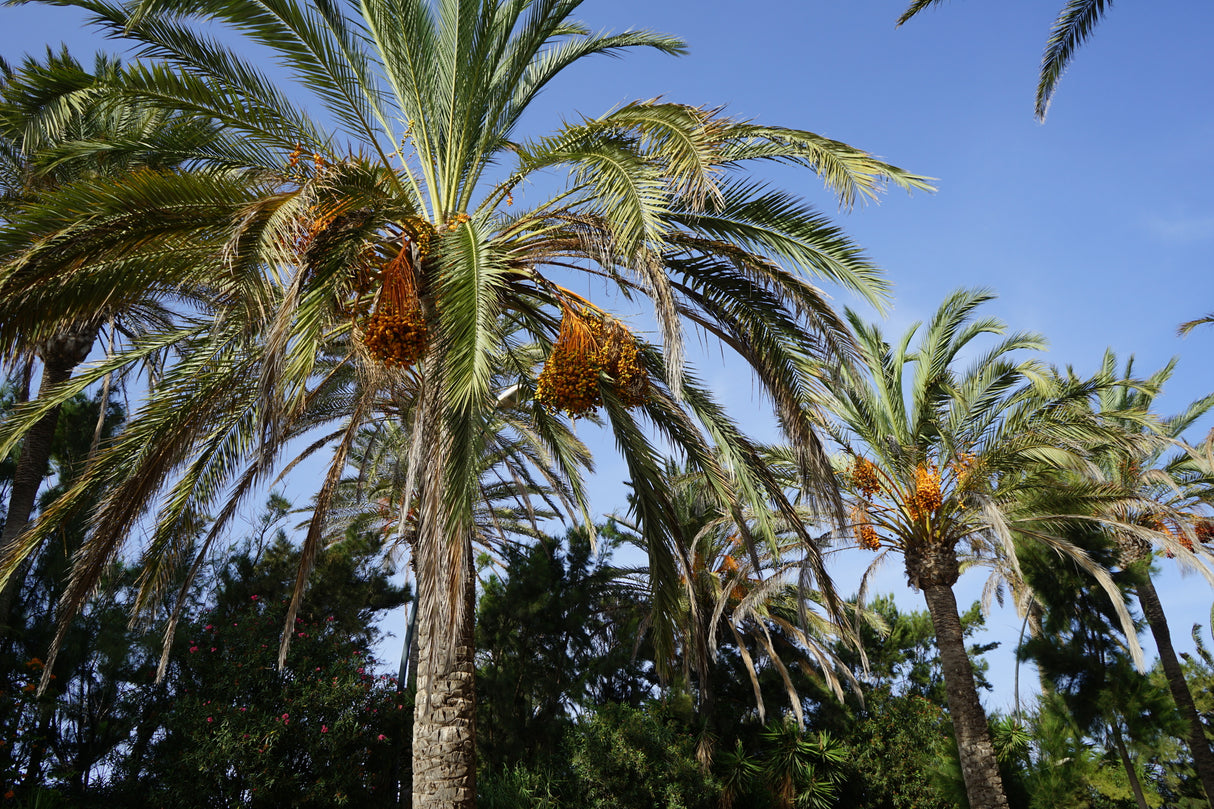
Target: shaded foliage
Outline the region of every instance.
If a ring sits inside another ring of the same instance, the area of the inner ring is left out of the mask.
[[[499,771],[515,765],[548,766],[561,752],[562,740],[578,713],[588,706],[615,703],[638,706],[656,686],[651,666],[633,654],[641,613],[633,595],[609,564],[610,548],[602,546],[596,555],[585,531],[573,530],[560,542],[553,537],[531,545],[505,547],[502,573],[489,575],[479,601],[477,629],[479,750],[484,766]]]

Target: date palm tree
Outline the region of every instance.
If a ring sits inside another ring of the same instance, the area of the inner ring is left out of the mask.
[[[756,517],[745,510],[740,514],[746,522],[737,524],[738,512],[724,508],[707,486],[704,476],[667,461],[665,478],[687,548],[678,553],[680,610],[677,625],[663,624],[660,616],[649,624],[661,672],[669,676],[672,662],[681,663],[681,676],[689,685],[694,680],[698,708],[708,733],[702,739],[698,756],[704,761],[709,757],[716,696],[711,670],[719,658],[722,635],[732,640],[752,689],[760,723],[767,721],[767,711],[759,675],[765,669],[777,671],[798,729],[804,727],[803,703],[785,661],[794,662],[804,675],[820,677],[824,689],[843,699],[843,681],[858,689],[857,681],[832,651],[829,644],[848,633],[849,624],[822,610],[822,596],[806,585],[814,579],[806,564],[803,541],[784,514],[773,520],[778,542],[755,548],[743,539]],[[790,481],[796,479],[796,458],[769,450],[764,455],[767,465],[779,475],[788,472]],[[638,532],[625,530],[622,539],[644,549],[645,540]],[[796,515],[797,527],[814,522],[816,516],[800,509]],[[617,517],[616,526],[628,529],[627,523]],[[640,578],[649,580],[648,570]]]
[[[1015,359],[1015,352],[1043,349],[1044,339],[1032,333],[1009,334],[974,356],[968,368],[957,367],[982,335],[1005,335],[1004,324],[976,312],[992,295],[986,291],[960,291],[947,297],[923,331],[917,323],[891,345],[877,328],[848,313],[860,345],[861,370],[839,369],[828,381],[825,428],[841,451],[838,463],[848,505],[850,532],[858,545],[882,554],[901,553],[910,585],[924,594],[934,628],[967,794],[974,809],[1008,806],[964,641],[954,593],[962,558],[1015,560],[1016,541],[1039,542],[1074,559],[1106,589],[1133,645],[1136,636],[1124,604],[1109,575],[1056,529],[1067,519],[1053,494],[1061,474],[1080,470],[1093,471],[1092,448],[1117,437],[1116,431],[1105,429],[1092,417],[1090,398],[1099,385],[1063,380],[1035,359]],[[1052,510],[1038,514],[1031,505],[1049,497]]]
[[[1051,27],[1041,64],[1035,102],[1035,114],[1038,120],[1044,121],[1057,85],[1077,50],[1088,38],[1107,10],[1112,4],[1112,0],[1067,0]],[[901,25],[928,7],[940,4],[943,0],[913,0],[900,17],[897,24]]]
[[[1203,453],[1179,444],[1182,434],[1214,407],[1214,393],[1190,402],[1179,414],[1155,420],[1152,433],[1165,440],[1135,445],[1134,451],[1116,453],[1105,459],[1104,470],[1107,477],[1141,499],[1130,507],[1116,510],[1112,516],[1124,524],[1146,530],[1113,530],[1122,566],[1142,565],[1144,577],[1134,590],[1147,620],[1173,700],[1188,726],[1187,738],[1196,772],[1208,797],[1214,794],[1214,756],[1171,638],[1170,630],[1150,572],[1154,542],[1169,556],[1209,574],[1195,556],[1196,542],[1209,542],[1214,536],[1208,514],[1213,492],[1209,463],[1203,463]],[[1099,400],[1102,412],[1150,411],[1158,393],[1174,373],[1175,359],[1140,383],[1133,382],[1133,357],[1124,365],[1123,384],[1104,391]],[[1105,354],[1102,367],[1107,376],[1117,374],[1117,357],[1110,351]],[[1125,421],[1126,430],[1145,429]]]
[[[173,343],[180,359],[163,373],[121,440],[92,466],[82,485],[108,487],[66,604],[79,604],[134,522],[149,512],[156,519],[146,581],[163,582],[175,558],[172,536],[194,510],[218,504],[217,530],[280,458],[289,440],[323,428],[332,455],[304,546],[295,613],[349,449],[364,424],[383,416],[382,401],[413,395],[408,493],[416,513],[420,659],[414,745],[414,807],[474,805],[472,548],[480,478],[476,471],[500,391],[492,380],[511,369],[541,438],[553,420],[602,413],[625,456],[655,574],[677,580],[675,531],[653,434],[681,450],[723,503],[781,501],[781,486],[762,465],[759,451],[712,400],[684,363],[683,330],[688,323],[723,342],[754,368],[800,454],[803,477],[824,491],[829,477],[809,420],[817,357],[847,358],[848,333],[811,279],[825,279],[880,303],[886,291],[880,273],[847,237],[810,206],[745,174],[753,161],[776,161],[811,169],[846,205],[876,193],[885,182],[923,189],[924,180],[844,144],[806,132],[733,120],[716,111],[660,102],[632,103],[538,139],[522,139],[517,127],[540,90],[583,57],[645,47],[678,54],[679,40],[646,32],[595,34],[572,18],[580,0],[365,0],[345,6],[305,0],[153,0],[132,13],[108,0],[78,0],[105,32],[135,39],[147,60],[123,78],[131,97],[215,119],[233,136],[194,173],[155,173],[75,189],[14,226],[41,236],[20,267],[36,269],[48,253],[77,260],[81,287],[105,278],[116,300],[135,295],[149,275],[117,271],[126,262],[160,263],[173,283],[203,285],[209,277],[232,279],[232,288],[176,333],[159,332],[15,416],[1,431],[6,445],[50,402],[157,345]],[[225,28],[270,51],[294,85],[292,91],[212,36]],[[660,340],[645,341],[609,312],[621,296],[650,299]],[[71,492],[0,565],[4,576],[71,506]],[[603,290],[597,302],[571,291],[578,277]],[[523,346],[534,343],[547,355],[539,377]],[[758,539],[775,537],[769,521],[753,529]],[[316,104],[310,118],[295,99],[306,96]]]

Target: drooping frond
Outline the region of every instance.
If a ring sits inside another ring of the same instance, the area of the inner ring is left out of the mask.
[[[1107,9],[1112,4],[1111,0],[1069,0],[1052,25],[1042,60],[1035,104],[1035,113],[1038,120],[1044,121],[1057,85],[1077,50],[1087,39]]]

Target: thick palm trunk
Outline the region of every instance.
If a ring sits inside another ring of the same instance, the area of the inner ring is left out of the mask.
[[[421,652],[417,659],[412,781],[413,809],[474,809],[476,802],[476,781],[474,651],[475,577],[473,573],[470,538],[466,538],[463,553],[466,570],[464,583],[465,601],[458,631],[455,635],[440,617],[446,612],[422,601],[418,605],[418,645]],[[419,600],[424,592],[440,598],[447,596],[441,589],[419,587]]]
[[[965,648],[962,628],[951,584],[923,583],[922,587],[935,631],[946,689],[949,711],[954,729],[964,781],[971,809],[1007,809],[1008,803],[998,770],[986,716],[976,690],[971,664]]]
[[[1168,625],[1158,595],[1148,574],[1143,584],[1137,587],[1138,598],[1155,641],[1161,664],[1176,706],[1188,724],[1189,732],[1188,739],[1195,770],[1209,800],[1214,794],[1214,755],[1206,738],[1204,726],[1198,713],[1180,663],[1173,646]]]

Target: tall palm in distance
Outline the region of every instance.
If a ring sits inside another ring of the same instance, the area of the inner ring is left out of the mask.
[[[1159,544],[1167,555],[1211,575],[1193,551],[1204,551],[1198,544],[1214,540],[1214,525],[1209,516],[1214,483],[1209,465],[1200,451],[1181,445],[1182,434],[1214,408],[1214,393],[1190,402],[1179,414],[1156,419],[1152,433],[1164,440],[1137,444],[1132,450],[1115,453],[1105,458],[1104,471],[1108,478],[1139,498],[1128,507],[1114,510],[1111,516],[1122,524],[1140,529],[1112,529],[1122,566],[1138,565],[1144,567],[1142,580],[1134,590],[1147,620],[1173,700],[1188,726],[1187,740],[1196,773],[1208,797],[1214,794],[1214,755],[1172,641],[1168,623],[1150,571],[1153,554],[1152,543]],[[1139,383],[1133,380],[1133,357],[1126,361],[1120,377],[1125,383],[1108,389],[1099,398],[1101,413],[1151,411],[1156,397],[1175,370],[1175,359]],[[1112,376],[1118,373],[1116,356],[1109,350],[1103,358],[1103,373]],[[1146,429],[1129,422],[1122,422],[1125,430]]]
[[[745,165],[779,160],[816,171],[846,204],[875,193],[885,181],[922,189],[923,179],[814,133],[742,123],[705,110],[667,103],[633,103],[538,140],[521,141],[513,130],[537,93],[569,65],[587,56],[646,46],[677,54],[678,40],[649,33],[593,34],[571,18],[579,2],[371,1],[346,9],[291,0],[147,3],[134,16],[106,1],[82,0],[101,28],[136,39],[150,59],[123,84],[134,97],[215,117],[235,136],[224,153],[188,176],[156,175],[79,194],[92,204],[39,247],[110,265],[152,243],[185,252],[222,233],[224,265],[244,285],[185,337],[180,360],[131,424],[125,459],[114,452],[96,463],[87,485],[112,484],[70,595],[78,603],[155,492],[168,488],[155,537],[167,538],[198,495],[214,502],[234,475],[243,494],[328,400],[332,458],[304,547],[302,576],[320,548],[324,515],[361,425],[378,417],[377,402],[407,387],[416,398],[407,491],[416,512],[421,654],[414,740],[414,806],[469,806],[474,802],[471,557],[479,479],[476,470],[496,402],[495,374],[512,364],[536,425],[601,409],[626,458],[655,574],[676,579],[677,533],[650,430],[682,451],[726,509],[735,493],[755,505],[784,499],[758,452],[703,390],[683,363],[682,332],[687,322],[719,339],[753,365],[800,451],[804,477],[826,487],[828,475],[809,420],[818,357],[847,357],[848,333],[809,278],[821,278],[881,302],[885,282],[856,246],[810,206],[748,178]],[[254,65],[212,41],[212,27],[228,28],[271,50],[337,128],[327,133]],[[611,292],[599,304],[572,293],[568,279],[582,274],[608,289],[653,301],[662,347],[641,340],[609,313]],[[553,170],[570,181],[556,196],[522,204],[532,178]],[[534,341],[549,355],[538,381],[519,346]],[[36,407],[4,426],[8,442],[30,422]],[[352,372],[356,382],[338,397],[329,377]],[[775,537],[770,521],[755,526],[746,541]],[[70,508],[70,497],[49,513],[42,530]],[[114,278],[121,297],[139,280]],[[800,537],[811,560],[817,552],[804,532]],[[19,553],[0,563],[10,572]]]
[[[1068,515],[1053,496],[1060,476],[1078,470],[1093,471],[1092,450],[1120,436],[1092,417],[1090,399],[1101,385],[1063,380],[1036,359],[1016,360],[1015,352],[1041,350],[1045,341],[1031,332],[1005,335],[1005,325],[976,311],[993,296],[988,292],[962,290],[949,295],[926,326],[913,325],[897,342],[887,342],[880,329],[848,313],[860,346],[859,370],[842,367],[830,378],[824,409],[830,417],[823,427],[841,451],[838,463],[848,505],[850,535],[861,548],[902,555],[909,584],[924,594],[933,625],[968,798],[975,809],[1008,805],[964,642],[953,587],[959,577],[961,559],[1003,558],[1014,565],[1016,541],[1034,542],[1071,557],[1106,590],[1133,643],[1133,623],[1110,576],[1064,537]],[[1001,336],[984,350],[976,341],[984,335]],[[1048,511],[1037,511],[1033,506],[1046,498],[1054,500]],[[957,367],[968,352],[976,352],[968,368]],[[1087,520],[1085,510],[1075,507],[1073,520]]]

